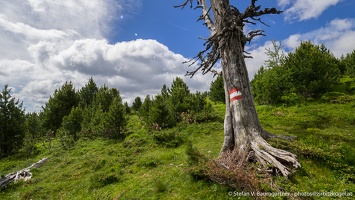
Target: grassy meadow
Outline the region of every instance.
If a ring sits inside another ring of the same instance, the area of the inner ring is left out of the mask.
[[[175,128],[159,131],[147,131],[135,113],[129,116],[128,128],[130,134],[122,141],[98,139],[91,140],[82,138],[74,146],[67,150],[63,149],[59,140],[53,140],[49,148],[49,142],[42,142],[37,144],[37,153],[26,157],[21,154],[16,155],[0,160],[0,173],[4,175],[22,169],[45,157],[50,158],[44,166],[31,170],[33,176],[30,181],[13,184],[0,191],[0,199],[140,199],[252,199],[254,197],[234,196],[238,191],[223,185],[192,177],[188,171],[191,167],[187,153],[188,146],[192,143],[194,148],[207,157],[212,159],[217,157],[223,142],[223,122],[224,104],[213,103],[213,108],[218,118],[211,122],[186,124],[181,122]],[[287,179],[281,176],[274,177],[272,181],[282,192],[343,192],[355,196],[355,104],[354,97],[350,97],[349,101],[341,103],[322,103],[316,102],[288,107],[280,106],[257,106],[259,117],[264,128],[269,132],[298,137],[292,141],[277,139],[268,140],[274,147],[281,148],[297,154],[302,167]],[[302,199],[318,199],[311,197],[298,197]],[[322,197],[327,200],[333,197]]]

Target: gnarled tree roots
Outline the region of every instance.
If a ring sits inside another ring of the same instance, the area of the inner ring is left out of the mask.
[[[258,168],[260,171],[279,172],[286,177],[295,171],[293,170],[301,166],[297,160],[296,155],[287,151],[279,149],[273,147],[269,144],[259,135],[254,133],[250,135],[249,140],[245,148],[240,148],[236,147],[232,150],[227,150],[221,153],[218,159],[217,158],[217,163],[227,169],[231,169],[237,167],[241,167],[246,162],[250,162],[257,163]]]

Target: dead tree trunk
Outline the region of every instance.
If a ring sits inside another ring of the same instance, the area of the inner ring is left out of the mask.
[[[231,42],[225,45],[221,50],[223,77],[225,81],[226,103],[225,133],[225,140],[222,149],[222,153],[228,150],[236,150],[236,153],[244,160],[248,158],[246,157],[252,158],[264,165],[270,164],[278,168],[284,176],[288,175],[290,171],[287,167],[283,165],[280,161],[285,161],[291,163],[297,168],[299,165],[294,154],[271,147],[271,146],[264,140],[271,136],[261,127],[256,111],[251,92],[250,83],[243,55],[244,55],[243,50],[241,45],[234,45],[241,43],[236,36],[235,38],[230,38]]]
[[[247,160],[252,160],[259,163],[266,168],[272,166],[278,169],[284,176],[288,176],[291,172],[292,168],[296,168],[300,166],[294,154],[286,151],[274,148],[266,142],[266,138],[274,136],[263,129],[259,121],[252,96],[249,78],[245,62],[245,55],[244,47],[246,43],[251,41],[256,36],[264,35],[262,30],[251,31],[246,36],[243,31],[243,28],[246,23],[254,24],[258,21],[264,24],[258,17],[267,14],[278,14],[282,12],[272,8],[267,8],[261,11],[260,6],[255,6],[256,0],[251,0],[251,5],[242,13],[235,7],[230,4],[229,0],[210,0],[210,5],[207,4],[206,0],[197,0],[198,4],[197,8],[202,8],[202,14],[199,20],[204,20],[206,26],[210,29],[211,34],[205,43],[206,49],[202,51],[192,60],[192,64],[198,61],[201,62],[200,66],[192,72],[188,72],[187,75],[193,76],[197,71],[201,70],[203,74],[210,72],[216,72],[212,69],[217,61],[221,60],[226,98],[226,111],[224,125],[224,142],[221,151],[221,155],[232,151],[235,157],[240,159],[235,165],[240,165]],[[184,7],[188,3],[192,4],[193,0],[188,0],[180,7]],[[209,15],[213,13],[213,18]],[[227,164],[220,163],[224,166]]]
[[[35,163],[32,164],[32,165],[17,172],[11,173],[5,176],[1,177],[0,182],[0,189],[5,187],[12,182],[19,182],[17,181],[22,180],[26,181],[32,178],[32,173],[29,171],[33,168],[37,168],[42,166],[48,159],[49,158],[44,158],[39,161]]]

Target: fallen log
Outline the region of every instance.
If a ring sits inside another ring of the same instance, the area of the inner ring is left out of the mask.
[[[39,161],[26,168],[23,169],[16,172],[11,173],[5,176],[2,176],[0,180],[0,189],[5,187],[12,182],[16,183],[17,182],[20,180],[26,181],[32,178],[32,173],[29,171],[33,168],[38,168],[42,166],[48,159],[49,158],[44,158]]]

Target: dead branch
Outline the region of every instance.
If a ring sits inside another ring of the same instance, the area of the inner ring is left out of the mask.
[[[249,35],[245,37],[245,41],[249,42],[250,44],[250,42],[254,37],[259,36],[267,36],[264,34],[264,30],[255,30],[251,31],[247,34]]]
[[[262,10],[260,10],[261,6],[255,6],[255,4],[257,0],[251,0],[251,5],[248,7],[246,9],[241,15],[241,17],[246,23],[250,23],[250,21],[248,22],[246,22],[248,18],[252,19],[253,20],[258,21],[265,25],[265,23],[260,20],[262,19],[258,18],[254,18],[256,17],[268,14],[279,14],[283,12],[274,8],[266,8]]]
[[[245,51],[243,52],[244,54],[244,58],[252,58],[254,57],[250,56],[250,53]]]
[[[209,12],[210,14],[211,7],[207,8],[206,0],[198,0],[199,8],[203,9],[202,10],[202,14],[199,19],[200,20],[204,19],[205,21],[205,23],[204,23],[209,29],[211,33],[211,36],[215,34],[216,33],[216,29],[214,23],[211,18]]]
[[[219,73],[212,69],[221,57],[220,50],[229,45],[232,38],[239,37],[242,43],[243,49],[247,42],[250,43],[253,38],[257,36],[265,36],[265,35],[263,30],[258,30],[250,31],[246,36],[243,32],[243,28],[245,24],[251,24],[256,25],[258,22],[268,26],[265,22],[263,22],[259,16],[270,14],[279,14],[283,11],[280,11],[275,8],[269,8],[261,9],[261,6],[255,6],[257,0],[252,0],[250,5],[242,14],[235,6],[224,4],[223,7],[228,6],[227,10],[214,10],[214,14],[218,16],[223,20],[222,24],[217,25],[212,19],[210,15],[211,10],[211,6],[207,6],[206,0],[196,0],[197,6],[193,9],[201,9],[202,13],[198,19],[198,21],[203,20],[206,22],[203,24],[207,26],[211,33],[209,38],[203,38],[205,41],[204,45],[205,49],[201,51],[194,57],[183,63],[189,63],[189,67],[197,63],[200,65],[195,69],[187,72],[186,75],[192,77],[200,70],[204,74],[211,72],[215,75]],[[185,0],[184,3],[174,7],[183,9],[186,5],[190,4],[190,8],[192,8],[193,0]],[[253,58],[249,55],[244,55],[245,58]],[[216,25],[220,27],[217,33]],[[229,4],[229,0],[224,2]]]
[[[199,66],[195,69],[192,71],[188,71],[185,76],[188,76],[193,77],[197,72],[201,70],[203,75],[209,72],[212,72],[215,76],[216,74],[216,70],[212,71],[212,69],[216,63],[217,63],[220,58],[220,49],[219,42],[224,38],[219,35],[220,34],[215,34],[206,39],[206,42],[204,43],[205,49],[201,51],[194,57],[188,61],[184,62],[186,63],[190,63],[189,66],[191,66],[198,62],[200,62]],[[221,34],[225,34],[223,30]]]
[[[32,175],[33,174],[29,171],[33,168],[38,168],[42,166],[48,159],[49,158],[44,158],[39,161],[26,168],[23,169],[16,172],[11,173],[5,176],[2,176],[0,180],[0,189],[5,187],[12,182],[16,183],[17,182],[21,180],[27,181],[27,180],[31,179]]]
[[[187,4],[190,3],[190,8],[192,8],[192,4],[193,0],[186,0],[183,4],[175,6],[173,7],[175,8],[179,8],[184,9]]]

